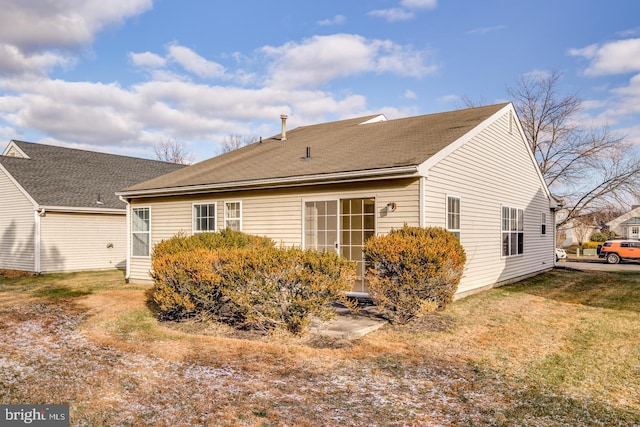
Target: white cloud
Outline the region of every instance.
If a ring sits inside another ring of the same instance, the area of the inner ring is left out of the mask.
[[[615,34],[619,37],[626,38],[640,36],[640,27],[636,27],[629,29],[620,31]]]
[[[17,132],[15,128],[4,126],[0,126],[0,141],[7,141],[12,139],[16,139],[16,136]],[[0,152],[2,151],[1,144],[0,146]]]
[[[68,67],[75,64],[75,58],[70,55],[59,53],[46,51],[42,52],[25,53],[15,46],[6,44],[0,44],[0,75],[24,74],[22,73],[32,74],[43,74],[52,69],[59,66]]]
[[[183,46],[175,45],[169,45],[169,58],[182,66],[186,70],[203,78],[221,78],[225,77],[225,70],[223,66],[215,62],[207,60],[190,49]]]
[[[390,22],[406,21],[414,18],[416,13],[400,8],[389,8],[391,9],[386,9],[372,10],[367,14],[371,16],[385,19]]]
[[[14,129],[11,138],[23,129],[36,130],[58,145],[92,147],[96,149],[122,153],[137,147],[134,155],[153,155],[153,151],[143,153],[145,145],[170,137],[185,141],[208,140],[210,145],[234,132],[269,136],[276,133],[281,112],[292,113],[291,127],[325,120],[327,116],[341,118],[356,115],[365,109],[367,99],[361,95],[337,96],[331,93],[317,90],[264,88],[249,89],[230,86],[224,87],[177,80],[167,81],[150,81],[124,88],[117,84],[106,84],[90,82],[68,82],[43,78],[34,86],[32,79],[0,79],[0,89],[5,95],[0,97],[0,116],[6,127]],[[218,149],[209,149],[200,157],[207,157],[216,153]]]
[[[632,73],[640,71],[640,38],[629,39],[609,42],[601,44],[595,44],[582,48],[569,50],[569,54],[573,56],[579,56],[588,59],[590,62],[584,73],[589,76],[595,76]]]
[[[80,82],[67,82],[59,80],[40,80],[36,86],[30,79],[6,79],[0,82],[0,88],[19,94],[12,97],[13,105],[6,111],[0,103],[0,114],[5,113],[4,119],[15,127],[40,130],[62,140],[79,141],[101,144],[134,138],[142,124],[131,120],[127,112],[141,107],[135,97],[115,84],[108,84]]]
[[[376,41],[373,43],[378,49],[375,71],[380,72],[388,72],[402,76],[419,78],[437,71],[438,67],[435,65],[425,65],[425,53],[413,50],[410,46],[402,46],[389,41]]]
[[[132,62],[135,66],[149,68],[163,68],[166,64],[166,59],[159,55],[149,52],[136,53],[130,52],[129,56]]]
[[[436,67],[425,65],[425,54],[408,46],[398,45],[390,41],[368,40],[361,36],[349,34],[337,34],[328,36],[315,36],[300,43],[291,42],[278,47],[267,46],[261,50],[273,60],[270,69],[270,77],[267,83],[277,87],[290,88],[308,86],[317,86],[337,78],[351,76],[369,72],[389,72],[403,76],[420,77],[434,72]]]
[[[382,18],[390,22],[396,22],[409,20],[415,18],[415,10],[430,9],[435,9],[437,6],[437,0],[400,0],[399,7],[384,9],[379,9],[368,12],[368,15],[373,17]]]
[[[273,60],[270,69],[271,77],[269,83],[279,87],[287,87],[316,86],[336,78],[357,74],[372,68],[375,54],[375,48],[368,44],[365,38],[360,36],[347,34],[340,34],[329,36],[315,36],[300,43],[290,42],[278,47],[266,46],[261,50]]]
[[[640,125],[638,126],[632,126],[627,128],[623,128],[619,129],[619,132],[623,134],[625,138],[625,140],[634,144],[640,147]]]
[[[468,31],[468,34],[476,35],[477,34],[482,35],[494,32],[497,32],[502,30],[506,28],[506,26],[504,25],[496,25],[498,26],[481,27],[475,28],[471,30]]]
[[[2,2],[2,13],[0,13],[0,50],[0,74],[8,75],[28,72],[38,74],[44,73],[58,66],[68,66],[74,63],[72,52],[91,43],[96,33],[110,25],[121,23],[124,19],[144,12],[152,6],[152,0],[70,0],[48,1],[7,0]]]
[[[453,94],[448,94],[450,95],[445,95],[437,99],[441,103],[447,104],[451,104],[459,102],[461,99],[461,97],[457,95]]]
[[[333,18],[322,20],[317,22],[318,25],[323,26],[327,26],[340,25],[345,23],[347,18],[343,15],[338,15],[334,16]]]
[[[26,51],[37,50],[54,47],[59,48],[71,48],[88,44],[93,41],[94,34],[109,25],[122,22],[126,18],[140,14],[151,8],[153,0],[70,0],[48,1],[8,0],[2,2],[2,12],[0,16],[0,40]]]
[[[415,92],[410,90],[406,90],[403,96],[406,99],[416,99],[418,98]]]
[[[168,54],[164,57],[153,52],[129,53],[129,57],[135,66],[152,70],[153,80],[169,81],[174,80],[188,80],[188,76],[183,74],[184,71],[205,79],[212,79],[221,78],[226,79],[230,77],[227,73],[224,66],[216,62],[208,60],[187,47],[173,43],[166,46]],[[179,65],[181,69],[179,70],[170,69],[171,63]],[[249,77],[240,72],[239,79],[247,81]]]
[[[437,6],[437,0],[401,0],[400,3],[401,6],[410,9],[435,9]]]

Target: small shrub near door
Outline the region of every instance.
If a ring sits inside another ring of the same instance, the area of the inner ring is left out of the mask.
[[[229,324],[238,328],[262,330],[284,329],[297,334],[303,332],[310,322],[313,315],[326,320],[336,314],[329,304],[339,301],[346,302],[346,291],[350,289],[355,273],[355,264],[339,257],[334,253],[322,253],[294,248],[277,248],[272,245],[249,245],[242,247],[199,248],[191,250],[184,250],[184,245],[175,240],[170,245],[180,249],[175,253],[154,250],[153,261],[153,275],[155,283],[153,297],[158,307],[160,319],[179,320],[192,317],[209,318]]]
[[[458,239],[452,233],[440,228],[430,228],[410,227],[405,225],[402,229],[396,229],[383,236],[376,236],[367,240],[364,251],[368,261],[367,277],[370,297],[392,323],[405,323],[424,312],[443,308],[452,301],[463,273],[466,257],[464,250]]]

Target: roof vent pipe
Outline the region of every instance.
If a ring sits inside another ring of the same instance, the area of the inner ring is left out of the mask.
[[[281,140],[284,141],[286,140],[286,121],[288,116],[285,114],[281,114],[282,125],[281,130]]]

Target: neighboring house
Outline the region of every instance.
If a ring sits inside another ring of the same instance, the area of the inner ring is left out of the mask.
[[[640,205],[634,205],[631,210],[631,211],[611,221],[606,224],[611,231],[615,231],[617,235],[632,239],[640,239]]]
[[[126,205],[115,194],[116,190],[177,170],[183,166],[162,162],[12,140],[0,157],[0,269],[12,269],[40,273],[115,268],[125,268],[127,234]]]
[[[562,226],[558,227],[557,233],[560,238],[558,244],[559,247],[566,247],[574,245],[581,245],[586,242],[590,241],[591,235],[602,230],[599,226],[590,224],[579,218],[570,220]],[[556,218],[557,223],[560,218]]]
[[[117,193],[128,202],[131,229],[126,277],[132,282],[150,282],[152,245],[181,231],[188,234],[230,228],[270,237],[279,243],[320,250],[333,250],[357,263],[361,275],[364,267],[362,252],[364,241],[371,236],[384,234],[403,225],[444,227],[459,236],[468,257],[458,295],[518,280],[552,268],[554,264],[554,210],[557,206],[548,191],[511,103],[394,120],[378,115],[302,127],[286,132],[286,116],[282,117],[282,133],[167,175],[128,188]],[[354,284],[354,292],[367,292],[366,283],[362,280]]]

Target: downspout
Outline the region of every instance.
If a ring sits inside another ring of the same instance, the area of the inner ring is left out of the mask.
[[[426,224],[425,211],[425,199],[426,181],[426,177],[422,176],[419,179],[419,227],[424,228]]]
[[[553,230],[552,234],[553,236],[552,247],[554,255],[554,266],[555,264],[555,251],[557,235],[557,231],[556,216],[557,212],[563,208],[563,203],[559,202],[552,196],[549,205],[552,221],[552,230]]]
[[[130,205],[129,201],[121,196],[118,198],[125,203],[126,207],[126,249],[125,272],[125,279],[128,284],[130,277],[130,271],[131,249],[131,236],[130,209]]]
[[[41,273],[41,217],[43,217],[46,212],[44,208],[37,208],[35,211],[35,219],[34,242],[34,271],[37,275]]]

